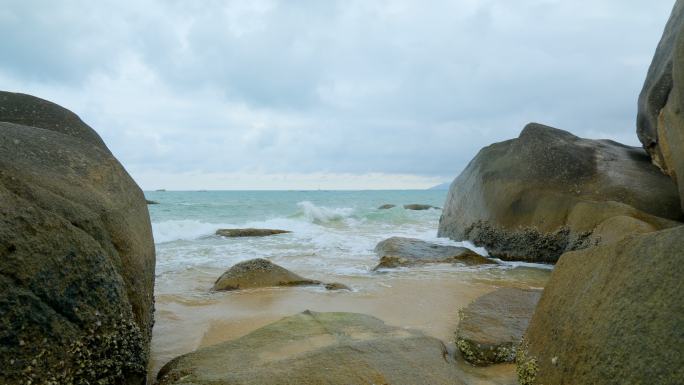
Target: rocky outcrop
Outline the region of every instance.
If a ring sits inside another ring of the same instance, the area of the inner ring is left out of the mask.
[[[671,229],[628,237],[618,242],[584,250],[566,253],[561,257],[552,274],[528,328],[523,348],[519,353],[517,370],[522,384],[563,384],[569,382],[581,384],[684,384],[684,298],[680,295],[684,290],[684,262],[684,225]]]
[[[440,245],[423,241],[418,239],[399,237],[392,237],[378,243],[375,248],[375,252],[380,258],[380,262],[374,269],[403,267],[408,266],[413,266],[432,263],[462,263],[468,265],[497,264],[469,249],[462,247]]]
[[[0,368],[0,383],[9,385],[30,383],[49,384],[93,383],[104,384],[141,384],[145,383],[148,351],[153,315],[153,294],[155,257],[150,222],[144,195],[94,131],[71,112],[55,104],[29,95],[0,92]]]
[[[273,229],[265,229],[247,228],[242,229],[221,229],[217,230],[215,234],[220,236],[227,237],[259,237],[275,235],[280,234],[289,233],[292,231]]]
[[[475,300],[459,312],[460,320],[456,336],[456,344],[466,360],[475,365],[487,365],[505,362],[513,362],[516,355],[516,350],[526,329],[541,295],[541,290],[509,288],[500,288]]]
[[[151,200],[146,200],[146,203],[149,205],[155,204],[159,204],[159,202]]]
[[[370,316],[352,313],[318,313],[307,311],[300,314],[286,318],[237,339],[201,349],[177,358],[163,367],[158,376],[158,385],[216,385],[325,384],[329,385],[372,384],[412,385],[418,384],[453,385],[468,383],[463,372],[454,362],[441,341],[413,330],[388,326],[380,320]]]
[[[392,204],[384,204],[378,207],[379,210],[385,210],[390,209],[396,207],[396,205]]]
[[[653,163],[657,165],[677,182],[681,198],[682,208],[684,208],[684,118],[682,110],[684,103],[684,1],[680,0],[676,2],[648,72],[638,103],[637,131],[640,141],[651,156]]]
[[[259,258],[238,263],[232,267],[218,278],[213,287],[213,290],[220,291],[226,291],[253,288],[273,287],[284,286],[304,286],[321,285],[330,290],[349,290],[348,286],[338,283],[326,284],[316,280],[307,279],[296,274],[265,259]]]
[[[544,262],[555,262],[563,252],[615,240],[635,231],[652,231],[674,226],[681,217],[678,192],[674,183],[652,164],[643,149],[627,146],[608,140],[593,140],[583,139],[561,130],[533,123],[526,126],[517,139],[494,144],[482,149],[452,184],[439,225],[439,236],[447,236],[457,241],[468,240],[487,249],[492,256],[507,260],[522,260]],[[608,225],[617,222],[624,230]]]
[[[439,209],[441,208],[435,206],[424,204],[408,204],[403,206],[404,209],[410,210],[414,210],[419,211],[433,209]]]

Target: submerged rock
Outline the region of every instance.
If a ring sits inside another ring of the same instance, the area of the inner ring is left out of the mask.
[[[438,207],[425,204],[408,204],[403,206],[404,209],[411,210],[415,210],[419,211],[422,210],[437,209],[441,209]]]
[[[146,202],[148,205],[153,204],[159,204],[159,202],[151,200],[146,200]]]
[[[344,289],[349,290],[348,286],[338,283],[325,284],[319,281],[304,278],[290,271],[267,260],[258,258],[238,263],[232,267],[218,278],[213,287],[213,290],[220,291],[226,291],[253,288],[273,287],[282,286],[303,286],[322,285],[329,290],[339,290]]]
[[[677,183],[680,195],[682,208],[684,208],[684,117],[681,110],[684,103],[684,1],[679,0],[675,4],[651,64],[639,98],[638,106],[637,131],[640,140],[644,147],[649,153],[653,162],[657,165]]]
[[[530,323],[517,361],[520,384],[565,384],[570,379],[577,384],[684,384],[684,296],[684,265],[682,257],[684,250],[684,225],[676,228],[629,237],[618,242],[564,254],[558,261]]]
[[[274,229],[265,229],[247,228],[242,229],[221,229],[217,230],[215,234],[220,236],[227,237],[260,237],[281,234],[287,233],[291,233],[291,231]]]
[[[158,376],[158,385],[228,385],[325,384],[329,385],[372,384],[412,385],[418,384],[443,385],[455,385],[467,383],[464,374],[449,355],[441,341],[412,330],[389,326],[378,319],[367,315],[351,313],[319,313],[306,311],[271,324],[240,338],[201,349],[176,358],[163,367]]]
[[[390,209],[396,207],[396,205],[392,204],[385,204],[378,207],[379,210],[383,210]]]
[[[613,141],[583,139],[561,130],[537,124],[528,124],[517,139],[494,144],[482,149],[453,183],[448,195],[438,234],[458,241],[467,240],[486,248],[491,255],[506,260],[522,260],[538,262],[555,262],[563,252],[619,239],[636,231],[651,231],[670,227],[680,224],[673,221],[681,218],[678,193],[675,184],[651,163],[643,149],[621,145]],[[614,221],[614,217],[627,217],[631,223],[619,233],[607,226],[605,221]]]
[[[153,300],[155,253],[148,211],[143,193],[103,143],[98,134],[71,112],[53,103],[29,95],[0,92],[0,369],[0,383],[9,385],[30,383],[39,384],[145,384],[153,314]]]
[[[418,239],[399,237],[392,237],[378,243],[375,248],[376,254],[380,257],[380,261],[374,270],[382,268],[392,268],[406,266],[412,266],[431,263],[463,263],[468,265],[497,264],[469,249],[462,247],[440,245],[423,241]]]
[[[475,300],[460,312],[460,320],[456,336],[456,344],[466,360],[474,365],[486,365],[514,361],[517,348],[526,329],[541,295],[542,290],[526,290],[514,288],[501,288]]]

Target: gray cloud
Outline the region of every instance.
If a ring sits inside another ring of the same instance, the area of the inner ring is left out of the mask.
[[[482,146],[515,136],[527,121],[540,121],[589,137],[606,137],[637,145],[634,126],[636,99],[672,3],[617,0],[570,1],[531,0],[377,1],[122,1],[113,2],[61,1],[6,1],[0,13],[0,52],[0,84],[2,88],[32,93],[72,108],[101,133],[107,144],[145,188],[149,173],[314,173],[347,174],[394,173],[453,178]]]

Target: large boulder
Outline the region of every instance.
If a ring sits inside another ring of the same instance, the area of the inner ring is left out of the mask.
[[[348,286],[338,283],[325,284],[320,281],[305,278],[271,262],[265,259],[258,258],[241,262],[233,266],[219,277],[213,286],[213,290],[218,291],[228,291],[244,289],[285,286],[304,286],[321,285],[330,290],[349,290]]]
[[[456,334],[456,344],[466,360],[475,365],[487,365],[505,362],[514,362],[518,345],[519,345],[541,295],[542,290],[513,288],[503,287],[476,299],[459,312],[460,320]]]
[[[450,356],[442,342],[416,331],[386,325],[379,319],[366,315],[351,313],[318,313],[307,311],[283,319],[235,340],[207,347],[176,358],[163,367],[158,376],[158,385],[234,385],[305,384],[338,385],[358,384],[427,385],[454,385],[466,383],[463,372]]]
[[[677,182],[681,198],[682,209],[684,206],[684,117],[681,112],[684,105],[684,1],[678,0],[675,4],[650,67],[638,102],[637,131],[640,141],[651,156],[653,162]]]
[[[644,149],[624,145],[608,140],[593,140],[583,139],[561,130],[533,123],[526,126],[517,139],[496,143],[482,149],[452,184],[439,225],[439,236],[447,236],[457,241],[468,240],[487,249],[492,256],[507,260],[522,260],[542,262],[555,262],[563,252],[617,240],[629,233],[653,231],[677,225],[681,215],[678,192],[673,182],[652,164]]]
[[[0,368],[0,384],[44,383],[49,384],[93,383],[104,384],[144,384],[152,325],[155,254],[148,211],[143,193],[106,147],[98,135],[73,113],[53,103],[28,95],[0,92]]]
[[[403,267],[420,265],[434,263],[462,263],[468,265],[497,264],[467,248],[435,244],[412,238],[396,237],[392,237],[379,242],[376,246],[374,250],[380,258],[380,262],[374,269]]]
[[[661,231],[631,236],[615,243],[564,254],[556,265],[527,330],[524,343],[517,360],[520,384],[672,384],[684,384],[684,279],[684,226]]]

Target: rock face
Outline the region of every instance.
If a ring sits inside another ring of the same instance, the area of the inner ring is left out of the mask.
[[[680,192],[682,208],[684,208],[684,118],[681,111],[684,104],[684,1],[678,0],[675,5],[655,54],[640,95],[638,104],[637,131],[640,141],[651,156],[653,162],[676,181]]]
[[[227,237],[260,237],[281,234],[288,233],[292,232],[290,231],[273,229],[264,229],[246,228],[244,229],[220,229],[216,231],[216,235]]]
[[[415,331],[388,326],[374,317],[352,313],[318,313],[307,311],[300,314],[286,318],[237,339],[201,349],[175,359],[162,368],[158,376],[158,385],[229,385],[309,384],[332,385],[368,384],[417,385],[464,384],[463,373],[449,356],[443,342]]]
[[[625,146],[609,140],[589,140],[580,138],[561,130],[533,123],[526,126],[517,139],[494,144],[482,149],[452,184],[439,225],[439,236],[447,236],[455,240],[469,240],[479,246],[485,246],[491,255],[502,259],[547,262],[555,262],[563,252],[618,239],[634,230],[653,231],[674,226],[681,217],[678,192],[674,183],[652,164],[643,149]],[[607,225],[611,221],[619,224],[623,230]]]
[[[404,209],[411,210],[415,210],[419,211],[422,210],[426,210],[434,208],[435,209],[440,209],[439,207],[423,204],[408,204],[403,206]]]
[[[518,373],[522,384],[565,384],[571,379],[573,384],[684,384],[684,298],[681,294],[684,290],[684,263],[684,226],[671,229],[629,237],[618,242],[584,250],[566,253],[559,260],[546,287],[526,333],[524,349],[519,352]]]
[[[440,245],[423,241],[418,239],[399,237],[392,237],[378,243],[375,248],[375,252],[381,259],[375,270],[382,268],[393,268],[407,266],[412,266],[431,263],[463,263],[468,265],[495,264],[496,263],[480,255],[469,249],[462,247]]]
[[[343,289],[350,290],[347,286],[337,283],[325,284],[319,281],[304,278],[284,268],[264,259],[253,259],[236,264],[218,278],[213,287],[213,290],[220,291],[226,291],[253,288],[273,287],[282,286],[298,286],[321,285],[325,286],[329,290],[339,290]]]
[[[396,205],[392,204],[385,204],[378,207],[379,210],[385,210],[390,209],[396,207]]]
[[[152,325],[155,254],[148,211],[143,193],[105,146],[99,136],[73,113],[55,104],[29,95],[0,92],[0,368],[0,384],[24,384],[29,376],[34,383],[66,384],[77,383],[120,384],[141,384],[145,383],[148,349]]]
[[[456,337],[456,344],[466,360],[475,365],[486,365],[505,362],[513,362],[519,345],[541,295],[541,290],[528,290],[513,288],[501,288],[475,300],[460,312],[460,320]]]

